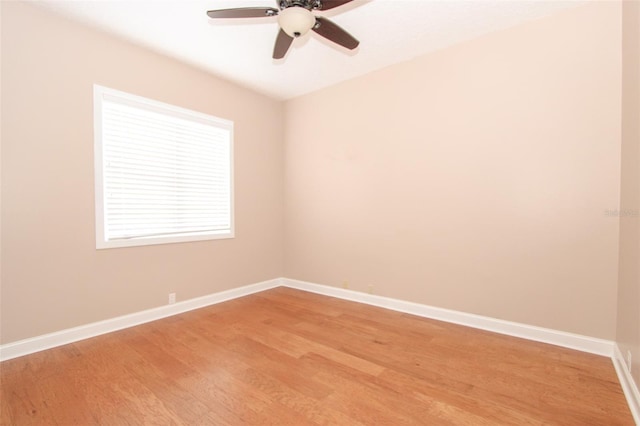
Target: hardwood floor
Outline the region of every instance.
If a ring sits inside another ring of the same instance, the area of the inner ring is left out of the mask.
[[[149,424],[228,425],[410,425],[634,425],[610,359],[552,346],[449,324],[287,288],[278,288],[147,324],[0,363],[0,419],[3,425],[145,425]]]

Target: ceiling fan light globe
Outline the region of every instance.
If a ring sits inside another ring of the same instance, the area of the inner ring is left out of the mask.
[[[292,6],[281,11],[278,16],[278,22],[283,31],[291,37],[298,37],[307,33],[315,24],[315,17],[310,11],[304,8],[296,6]]]

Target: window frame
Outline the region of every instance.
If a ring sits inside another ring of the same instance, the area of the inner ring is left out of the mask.
[[[234,125],[232,121],[154,100],[94,84],[93,88],[94,112],[94,168],[96,249],[103,249],[178,243],[235,238],[234,185]],[[108,239],[106,233],[107,213],[106,215],[103,138],[103,110],[102,106],[105,96],[115,98],[126,104],[196,122],[209,124],[229,132],[229,204],[230,226],[228,231],[200,231],[177,234],[154,236],[145,236],[122,239]]]

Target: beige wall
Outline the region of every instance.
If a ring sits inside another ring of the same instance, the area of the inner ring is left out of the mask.
[[[622,213],[620,220],[620,250],[617,331],[617,341],[626,360],[628,351],[632,352],[632,374],[638,387],[640,388],[640,1],[623,3],[623,21],[622,118],[622,147],[621,196],[620,209]]]
[[[418,302],[609,339],[616,337],[616,306],[619,310],[617,337],[623,347],[632,347],[638,360],[637,305],[627,299],[638,294],[637,282],[621,277],[621,291],[617,300],[619,220],[604,213],[620,208],[620,134],[634,128],[632,118],[621,130],[621,5],[616,3],[592,4],[443,50],[285,103],[274,101],[166,58],[80,26],[26,4],[2,2],[2,34],[2,196],[1,343],[9,342],[165,304],[170,291],[181,300],[281,276],[340,286],[346,279],[354,289]],[[234,120],[236,127],[236,239],[96,251],[94,242],[92,104],[92,87],[95,83]],[[623,163],[622,205],[633,199],[633,180],[638,167]],[[637,245],[625,237],[630,221],[622,221],[621,257],[637,255]],[[624,117],[637,116],[637,98],[624,97]],[[634,83],[629,78],[630,42],[625,32],[625,89]],[[636,148],[628,136],[621,155]],[[632,260],[620,270],[632,277]]]
[[[1,195],[2,181],[2,155],[1,157],[2,149],[2,102],[0,102],[0,341],[1,343],[2,330],[3,328],[1,320],[2,292],[1,288],[2,282],[1,283],[2,269],[2,241],[1,237],[2,233],[2,199]],[[3,31],[2,28],[2,17],[3,3],[4,2],[0,1],[0,96],[2,92],[2,63],[1,40]]]
[[[1,342],[6,343],[33,336],[166,304],[169,292],[177,292],[178,301],[282,276],[283,272],[282,250],[283,218],[282,104],[169,59],[75,24],[23,3],[2,2],[2,269]],[[235,121],[235,185],[236,239],[104,250],[95,250],[94,209],[92,87],[94,83],[229,119]]]
[[[596,3],[467,42],[285,103],[285,276],[339,287],[347,279],[352,289],[367,292],[371,284],[376,294],[607,339],[615,338],[618,235],[618,219],[606,216],[604,211],[618,209],[620,180],[621,12],[620,3]]]

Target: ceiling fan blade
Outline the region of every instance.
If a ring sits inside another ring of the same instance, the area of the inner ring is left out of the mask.
[[[359,41],[356,39],[343,29],[328,19],[320,17],[316,17],[316,25],[311,29],[320,35],[348,49],[354,49],[359,45]]]
[[[264,7],[252,7],[248,8],[240,8],[216,10],[211,10],[206,13],[211,18],[250,18],[265,17],[274,16],[278,14],[279,10],[274,8]]]
[[[323,11],[331,9],[353,1],[354,0],[321,0],[321,7],[317,9]]]
[[[293,38],[288,35],[284,30],[280,29],[278,34],[274,48],[273,55],[273,59],[280,59],[284,57],[293,41]]]

